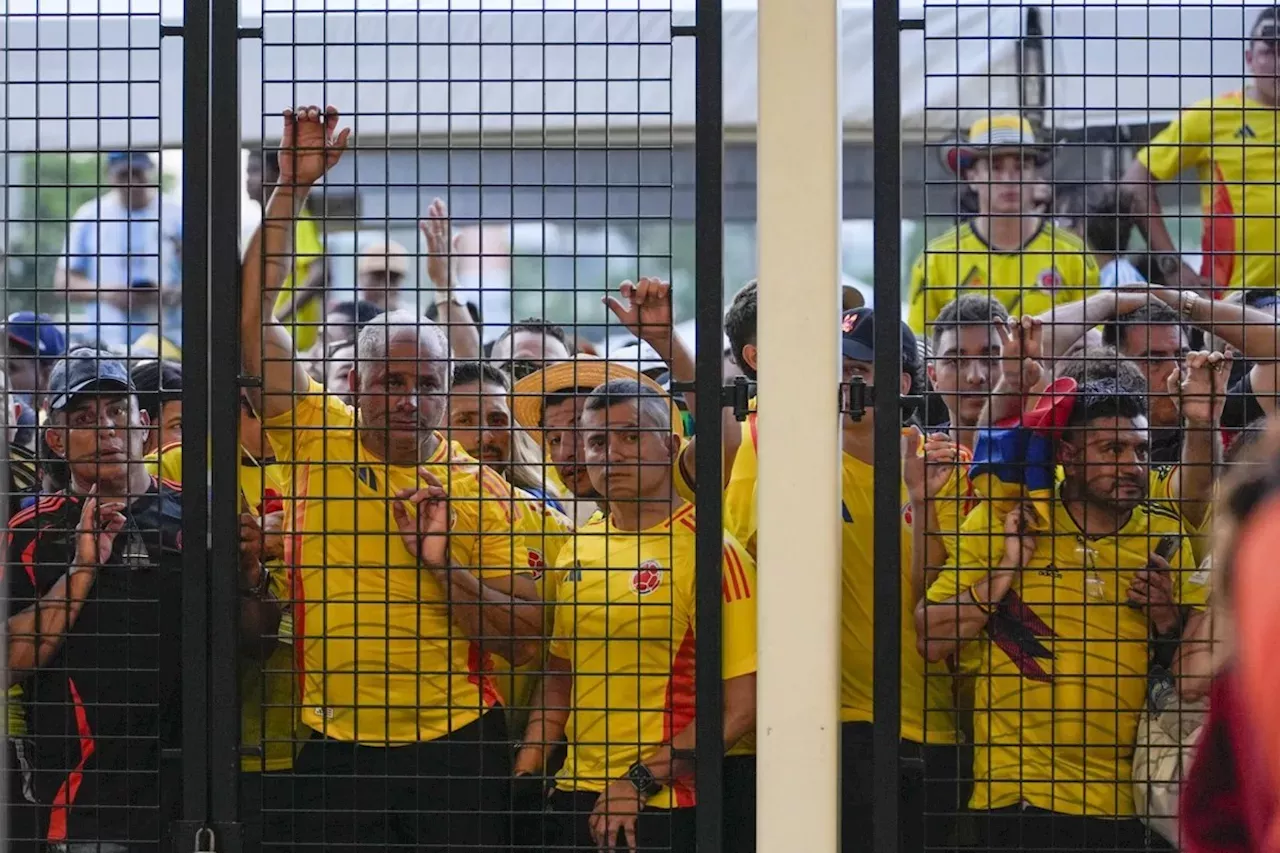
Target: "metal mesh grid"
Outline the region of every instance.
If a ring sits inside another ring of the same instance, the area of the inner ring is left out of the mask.
[[[757,323],[754,248],[753,58],[750,10],[691,7],[409,10],[191,3],[181,9],[19,8],[4,17],[3,252],[9,481],[7,833],[12,850],[148,850],[216,842],[218,849],[589,849],[634,825],[640,850],[754,850],[754,684]],[[1141,849],[1191,845],[1173,810],[1223,653],[1215,563],[1265,488],[1255,442],[1275,395],[1275,19],[1268,7],[1203,4],[951,4],[926,0],[846,8],[842,452],[842,628],[841,661],[842,849]],[[912,333],[889,353],[897,302]],[[81,532],[86,506],[106,532]],[[746,375],[722,394],[722,373]]]

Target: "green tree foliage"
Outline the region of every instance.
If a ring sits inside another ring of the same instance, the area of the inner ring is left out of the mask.
[[[5,311],[38,309],[57,314],[64,313],[65,303],[48,293],[37,300],[37,292],[51,288],[54,273],[65,239],[70,218],[81,205],[104,192],[100,157],[94,154],[37,153],[23,156],[21,166],[21,204],[9,223],[8,244],[3,273],[6,294]]]

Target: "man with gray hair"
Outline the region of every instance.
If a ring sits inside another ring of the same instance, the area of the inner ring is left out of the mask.
[[[259,410],[278,462],[293,464],[293,511],[285,515],[293,587],[303,599],[295,604],[294,643],[301,666],[301,721],[316,733],[303,747],[294,766],[297,842],[358,851],[386,848],[494,851],[505,849],[509,783],[503,778],[510,761],[500,696],[489,674],[491,652],[518,664],[533,658],[544,628],[538,589],[526,560],[510,486],[440,434],[449,385],[447,339],[433,323],[399,310],[361,329],[351,381],[352,406],[329,395],[305,373],[287,330],[270,311],[287,271],[293,220],[309,189],[341,157],[349,131],[337,132],[337,110],[306,107],[285,111],[278,184],[245,253],[241,311],[244,370],[263,379]]]

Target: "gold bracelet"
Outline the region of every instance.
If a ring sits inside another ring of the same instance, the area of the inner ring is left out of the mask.
[[[995,610],[995,606],[980,599],[976,592],[976,583],[969,587],[968,591],[974,603],[982,613],[989,616],[994,614]]]

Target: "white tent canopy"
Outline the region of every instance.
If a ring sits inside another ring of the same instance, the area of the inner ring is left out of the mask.
[[[670,11],[524,11],[443,11],[397,12],[334,11],[271,13],[242,25],[263,28],[263,41],[241,40],[241,133],[246,142],[275,134],[277,110],[294,103],[335,103],[350,113],[359,137],[405,143],[499,144],[513,137],[523,143],[563,144],[581,140],[662,144],[691,138],[694,121],[694,40],[669,37],[672,23],[693,23],[687,1]],[[161,15],[99,16],[0,17],[0,49],[8,54],[0,69],[0,151],[174,147],[181,145],[182,40],[160,37]],[[902,34],[902,121],[908,139],[947,136],[988,110],[1018,107],[1018,44],[1025,7],[909,0],[901,5],[903,18],[925,18],[925,31]],[[756,120],[757,45],[755,4],[730,1],[724,11],[725,123],[732,138],[753,139]],[[849,139],[870,139],[872,123],[872,1],[847,2],[843,25],[842,110]]]
[[[1173,118],[1181,107],[1217,93],[1238,90],[1244,86],[1244,39],[1263,5],[1234,2],[1126,2],[1087,3],[1073,2],[1043,3],[1046,34],[1052,37],[1046,63],[1050,79],[1050,109],[1045,122],[1058,129],[1076,129],[1087,126],[1118,126],[1163,123]]]

